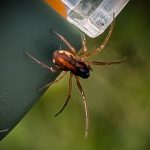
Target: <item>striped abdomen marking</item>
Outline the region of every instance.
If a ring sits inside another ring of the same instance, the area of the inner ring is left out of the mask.
[[[57,68],[58,66],[58,68],[63,70],[66,71],[70,71],[68,70],[75,72],[76,70],[75,63],[76,65],[75,61],[76,62],[75,58],[71,53],[67,51],[59,50],[60,51],[55,51],[53,55],[53,61]]]

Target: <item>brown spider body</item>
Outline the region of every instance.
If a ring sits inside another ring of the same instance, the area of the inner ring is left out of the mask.
[[[90,69],[89,65],[86,64],[83,60],[78,57],[74,56],[71,52],[64,50],[56,50],[58,51],[54,51],[53,56],[53,63],[54,63],[56,68],[63,71],[70,71],[76,76],[78,76],[84,78],[84,79],[89,77],[90,73]]]
[[[26,53],[29,57],[46,69],[51,72],[62,71],[62,73],[57,79],[41,88],[39,89],[43,89],[48,87],[58,82],[65,76],[68,71],[70,71],[69,83],[69,87],[68,94],[67,98],[63,106],[60,110],[55,116],[59,115],[64,109],[67,105],[71,96],[72,88],[72,79],[73,75],[75,77],[78,88],[82,96],[83,103],[85,114],[85,137],[87,136],[88,132],[88,117],[88,109],[86,101],[86,97],[83,89],[80,82],[80,78],[78,77],[84,78],[88,78],[90,74],[91,66],[92,65],[105,65],[118,64],[124,62],[125,59],[118,61],[109,62],[95,61],[89,62],[85,60],[90,56],[97,54],[105,47],[111,35],[113,28],[114,24],[114,20],[111,25],[110,29],[106,37],[101,45],[96,49],[91,52],[87,52],[86,42],[86,38],[82,38],[83,52],[78,55],[76,50],[75,49],[63,36],[58,33],[54,31],[53,32],[68,46],[69,50],[58,50],[54,51],[53,55],[53,59],[54,67],[50,67],[37,59],[27,52]],[[113,13],[113,17],[114,19],[114,15]]]

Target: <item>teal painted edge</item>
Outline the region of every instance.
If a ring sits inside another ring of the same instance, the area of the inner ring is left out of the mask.
[[[0,140],[2,140],[17,124],[25,115],[32,107],[42,95],[44,91],[39,92],[38,88],[46,83],[51,81],[56,78],[58,74],[53,74],[44,69],[40,66],[35,63],[25,55],[25,51],[29,52],[43,62],[51,66],[52,64],[51,60],[53,51],[59,49],[61,44],[62,49],[67,49],[67,46],[52,33],[49,29],[49,27],[60,33],[66,37],[75,48],[79,50],[81,47],[80,36],[80,32],[71,25],[64,19],[58,15],[55,11],[42,1],[40,0],[27,0],[25,1],[16,0],[12,1],[4,1],[1,6],[0,13],[1,18],[0,31],[0,42],[1,40],[0,49],[0,71],[1,69],[0,78]]]

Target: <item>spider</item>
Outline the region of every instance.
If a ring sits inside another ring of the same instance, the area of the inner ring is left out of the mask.
[[[54,115],[57,116],[64,110],[68,103],[71,97],[72,87],[72,78],[75,77],[78,88],[82,96],[83,103],[85,116],[85,136],[86,138],[88,134],[89,118],[88,110],[85,93],[81,85],[80,81],[80,77],[84,79],[88,78],[90,75],[90,71],[92,71],[91,65],[105,65],[118,64],[124,62],[125,59],[123,59],[119,61],[104,62],[100,61],[93,61],[91,62],[87,61],[87,57],[88,59],[89,57],[97,54],[103,50],[109,40],[113,30],[114,24],[114,17],[113,15],[113,20],[112,22],[108,33],[102,44],[96,49],[91,52],[88,52],[87,50],[86,41],[85,37],[81,37],[82,41],[83,50],[81,53],[77,54],[77,52],[75,48],[60,34],[53,30],[53,32],[59,38],[68,46],[69,50],[58,50],[54,51],[52,60],[54,64],[54,67],[50,67],[45,64],[34,57],[28,52],[26,50],[26,54],[37,63],[48,70],[48,71],[53,72],[62,71],[59,77],[52,82],[39,89],[44,89],[49,87],[55,83],[59,82],[67,73],[68,71],[70,72],[69,81],[69,86],[68,95],[66,100],[64,104],[60,110]]]

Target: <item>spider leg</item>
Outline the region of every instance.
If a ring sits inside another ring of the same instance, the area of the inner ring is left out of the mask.
[[[110,38],[113,30],[115,21],[115,16],[113,12],[113,21],[112,22],[108,33],[102,44],[99,46],[101,47],[99,47],[95,50],[90,53],[88,53],[84,56],[88,57],[94,55],[98,53],[102,50],[104,49]]]
[[[84,55],[87,51],[87,49],[86,42],[87,44],[86,39],[84,33],[81,37],[83,49],[83,53]]]
[[[74,74],[70,73],[69,82],[69,87],[68,96],[63,106],[55,115],[56,118],[63,110],[64,110],[67,105],[69,101],[71,96],[72,86],[72,79],[73,75]]]
[[[28,52],[27,51],[25,52],[26,54],[27,55],[32,59],[38,64],[42,66],[42,67],[47,69],[48,70],[52,72],[56,72],[56,69],[53,68],[48,66],[42,62],[38,60],[34,57]]]
[[[79,77],[76,77],[76,79],[77,85],[82,96],[84,108],[85,114],[85,137],[87,137],[88,133],[89,119],[88,113],[88,109],[86,101],[85,93],[80,83]]]
[[[81,37],[83,50],[77,55],[80,56],[81,54],[81,58],[84,59],[86,58],[87,47],[86,44],[87,43],[86,40],[84,33]]]
[[[90,62],[90,64],[95,65],[109,65],[123,63],[125,60],[126,62],[126,58],[123,59],[119,61],[112,61],[108,62],[94,61]]]
[[[9,128],[5,128],[7,129],[0,130],[0,134],[1,133],[9,131]]]
[[[64,37],[60,34],[53,30],[53,33],[57,35],[69,48],[74,55],[77,53],[75,49]]]
[[[49,83],[44,86],[40,88],[39,87],[39,91],[40,91],[48,87],[49,87],[54,84],[58,82],[65,76],[67,72],[66,71],[62,71],[62,73],[57,77],[59,78],[56,78],[53,82]]]

